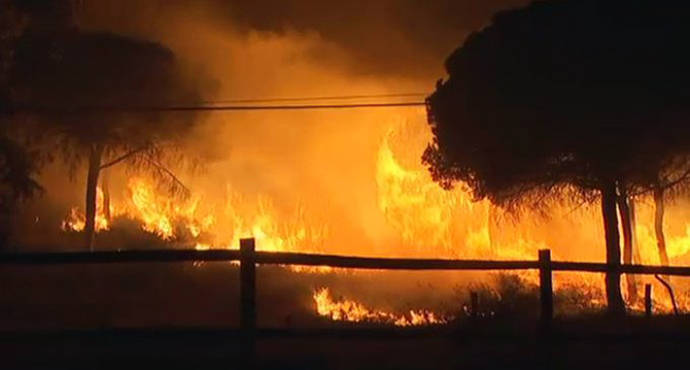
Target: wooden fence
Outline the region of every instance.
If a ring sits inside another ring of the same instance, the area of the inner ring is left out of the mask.
[[[96,264],[158,262],[188,262],[203,261],[207,262],[240,261],[240,282],[241,328],[253,336],[256,329],[256,265],[281,265],[324,266],[340,268],[392,270],[539,270],[540,296],[540,322],[547,327],[553,318],[553,289],[552,276],[554,271],[568,271],[602,273],[613,272],[632,274],[639,274],[677,276],[690,276],[690,267],[668,266],[629,265],[600,263],[552,261],[550,250],[540,250],[537,260],[507,261],[481,260],[433,259],[377,258],[299,253],[256,251],[254,239],[241,239],[239,250],[168,250],[122,251],[49,253],[22,253],[0,254],[0,265],[48,265],[71,264]]]

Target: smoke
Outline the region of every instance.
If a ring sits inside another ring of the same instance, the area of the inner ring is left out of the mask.
[[[345,51],[347,62],[353,72],[372,75],[391,74],[402,76],[429,77],[431,73],[438,72],[438,63],[457,47],[470,32],[483,26],[496,10],[513,7],[526,2],[513,0],[505,0],[488,2],[443,0],[422,2],[413,0],[387,0],[374,2],[363,0],[341,2],[261,0],[254,2],[243,2],[226,6],[234,22],[238,22],[244,30],[255,29],[280,33],[292,30],[303,32],[315,31],[325,39],[335,43]],[[326,61],[333,61],[327,57],[321,57]]]
[[[390,75],[407,78],[434,78],[440,75],[442,62],[469,34],[485,25],[496,11],[524,5],[529,1],[519,0],[476,1],[470,0],[443,0],[422,2],[414,0],[383,0],[377,1],[357,0],[336,2],[313,0],[278,0],[232,1],[211,0],[180,2],[158,1],[114,1],[110,0],[86,7],[86,22],[150,35],[158,34],[171,17],[198,19],[196,30],[213,25],[226,34],[236,33],[246,37],[258,32],[284,36],[292,34],[315,35],[321,41],[313,45],[303,56],[327,65],[345,66],[349,73],[379,76]],[[189,29],[193,38],[197,33]],[[183,34],[183,28],[175,31]]]

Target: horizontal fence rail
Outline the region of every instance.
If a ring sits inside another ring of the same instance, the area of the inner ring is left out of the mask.
[[[240,261],[240,250],[129,250],[125,251],[74,252],[52,253],[11,253],[0,254],[0,265],[45,265],[68,264],[100,264],[123,263],[180,262],[209,261],[207,262]]]
[[[535,270],[540,268],[538,260],[526,261],[478,260],[411,258],[385,258],[357,257],[323,254],[255,251],[254,254],[256,263],[262,265],[280,265],[325,266],[339,268],[394,270]],[[138,250],[91,252],[78,252],[4,253],[0,254],[0,265],[38,265],[124,263],[180,262],[227,262],[240,260],[240,251],[236,249],[189,250],[181,249],[158,249],[154,250]],[[615,272],[632,274],[655,275],[690,276],[690,267],[673,266],[634,265],[630,264],[612,265],[604,263],[551,261],[551,271],[591,272],[598,273]]]
[[[551,261],[552,270],[557,271],[590,272],[599,273],[614,272],[634,274],[658,275],[685,276],[690,276],[690,267],[678,266],[659,266],[632,264],[628,264],[612,265],[604,263],[572,262]]]
[[[254,257],[257,264],[278,265],[325,266],[339,268],[397,270],[519,270],[540,269],[539,260],[493,260],[447,259],[383,258],[360,257],[320,254],[256,251]],[[0,265],[31,265],[78,264],[142,263],[167,262],[227,262],[240,260],[240,251],[236,249],[182,250],[160,249],[162,250],[134,250],[120,251],[40,253],[0,253]],[[598,273],[614,272],[636,274],[683,276],[690,276],[690,267],[678,266],[662,266],[631,264],[611,265],[605,263],[550,261],[551,271],[587,272]]]
[[[502,261],[478,260],[432,259],[382,258],[358,257],[297,253],[273,252],[256,252],[256,261],[260,264],[294,265],[311,266],[325,266],[337,268],[373,269],[394,270],[516,270],[535,269],[539,267],[537,261]]]

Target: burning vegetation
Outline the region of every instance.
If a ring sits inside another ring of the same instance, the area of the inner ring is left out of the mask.
[[[369,309],[362,304],[352,300],[345,299],[333,300],[329,288],[320,288],[314,292],[313,298],[316,305],[316,310],[319,315],[335,321],[360,322],[369,322],[387,324],[403,327],[412,326],[437,325],[446,323],[448,319],[439,316],[433,312],[426,310],[411,310],[406,314],[396,314],[374,309]]]
[[[307,224],[302,207],[296,210],[293,218],[288,218],[289,222],[279,223],[273,206],[269,199],[261,197],[254,202],[248,201],[228,187],[225,204],[215,204],[209,207],[202,207],[201,202],[209,202],[202,195],[194,194],[181,199],[178,195],[167,195],[158,188],[155,182],[138,177],[128,179],[126,190],[122,202],[108,202],[109,211],[105,211],[103,192],[99,187],[96,223],[98,232],[108,231],[116,218],[123,218],[132,220],[139,224],[142,231],[153,234],[163,240],[200,248],[236,248],[241,238],[250,236],[255,238],[263,250],[272,251],[297,251],[301,248],[318,247],[328,231],[324,228]],[[84,215],[77,207],[73,207],[63,222],[62,227],[65,231],[81,232],[84,228]]]
[[[427,110],[400,107],[373,111],[275,111],[196,114],[88,111],[89,106],[139,108],[148,105],[200,104],[207,99],[214,108],[228,97],[329,94],[351,101],[347,94],[365,91],[390,97],[403,89],[427,90],[429,82],[396,75],[373,78],[355,73],[349,57],[335,64],[313,57],[326,49],[338,56],[359,45],[361,38],[342,40],[342,32],[301,32],[316,25],[302,24],[292,31],[229,30],[224,20],[196,20],[194,12],[165,11],[160,18],[166,29],[151,31],[141,19],[125,25],[109,17],[103,9],[91,10],[92,19],[75,19],[64,9],[54,18],[48,10],[11,25],[11,32],[3,32],[3,44],[17,46],[10,54],[2,49],[3,65],[2,81],[17,85],[0,92],[9,96],[29,128],[44,134],[25,142],[48,148],[37,164],[61,157],[57,178],[69,172],[84,180],[85,195],[71,196],[71,185],[45,186],[49,196],[71,203],[61,211],[61,223],[28,210],[31,227],[48,218],[51,230],[61,226],[62,236],[87,235],[87,246],[99,249],[118,230],[135,228],[138,233],[116,240],[117,248],[129,248],[141,239],[176,248],[238,248],[240,238],[254,237],[259,250],[326,253],[372,256],[535,260],[538,249],[551,248],[555,260],[605,261],[607,250],[623,250],[624,263],[662,264],[690,262],[690,216],[685,183],[687,157],[663,157],[681,144],[674,134],[653,142],[643,140],[655,124],[634,121],[642,128],[631,143],[617,138],[618,130],[608,130],[604,147],[613,143],[617,153],[661,153],[659,158],[615,158],[614,178],[607,175],[611,168],[593,166],[601,153],[593,153],[578,124],[599,124],[577,105],[585,98],[611,96],[579,91],[580,96],[555,102],[552,107],[568,107],[567,113],[543,110],[540,103],[560,96],[523,95],[523,88],[534,83],[520,73],[559,65],[533,66],[510,62],[514,49],[492,50],[506,38],[519,51],[523,36],[540,44],[545,33],[498,32],[513,26],[510,16],[498,17],[493,25],[471,37],[448,61],[449,80],[440,81]],[[312,294],[318,315],[337,321],[361,321],[403,326],[442,324],[454,319],[429,306],[407,311],[374,308],[352,293],[347,299],[334,299],[330,293],[335,287],[324,284]],[[512,95],[537,108],[513,111],[514,105],[491,92],[504,91],[500,82],[471,70],[495,50],[499,60],[527,80],[511,81]],[[601,307],[605,286],[600,276],[580,272],[556,275],[556,290],[580,292],[569,295]],[[5,145],[2,166],[24,168],[26,173],[11,190],[25,196],[38,190],[31,150]],[[572,135],[542,131],[545,127],[523,127],[535,110],[565,120]],[[655,279],[629,277],[622,296],[630,308],[642,308],[637,295],[642,283],[655,283],[657,293],[665,290]],[[690,309],[685,283],[672,279],[681,309]],[[607,190],[607,227],[601,223],[601,211],[591,203]],[[487,104],[457,107],[459,98],[478,99],[486,92]],[[294,273],[325,272],[344,275],[349,271],[295,267]],[[490,116],[514,125],[486,125],[471,119]],[[204,162],[203,176],[186,168],[192,158]],[[658,293],[656,302],[666,311],[672,307],[667,295]],[[208,82],[195,66],[203,65],[220,83]],[[525,160],[542,149],[541,168]],[[525,206],[516,200],[525,194],[540,207]],[[297,101],[311,104],[335,101],[324,97]],[[553,185],[547,174],[568,172]],[[4,116],[0,141],[16,144],[6,136]],[[29,108],[38,104],[49,113],[33,114]],[[536,282],[536,274],[520,274],[527,283]],[[322,37],[330,34],[343,45],[334,45]],[[598,132],[598,126],[584,126],[587,133]],[[618,108],[632,105],[619,98]],[[502,157],[493,157],[500,144]],[[529,193],[531,186],[546,191]],[[550,144],[535,139],[551,137]],[[402,55],[409,54],[405,41]],[[480,105],[486,112],[472,111]]]
[[[372,175],[377,187],[377,206],[388,227],[395,235],[391,239],[402,248],[389,254],[433,257],[534,260],[538,249],[552,247],[558,258],[579,258],[600,259],[597,248],[591,248],[576,254],[568,254],[569,247],[579,243],[599,246],[602,232],[596,208],[572,204],[553,204],[552,209],[559,217],[546,217],[537,213],[526,213],[517,218],[493,206],[487,201],[474,202],[468,191],[461,188],[447,191],[437,186],[423,167],[415,158],[429,138],[423,122],[413,115],[408,119],[398,119],[383,133],[375,154],[375,171]],[[255,237],[259,251],[330,252],[329,245],[338,243],[329,232],[335,226],[326,219],[313,217],[314,210],[307,202],[288,212],[279,209],[268,196],[249,197],[227,186],[224,195],[218,199],[207,194],[194,192],[184,197],[167,193],[153,181],[139,175],[127,179],[123,194],[105,202],[103,192],[99,186],[96,220],[97,231],[104,234],[116,225],[118,219],[128,219],[138,224],[140,229],[168,243],[200,249],[219,248],[237,248],[240,238]],[[336,321],[371,322],[401,326],[440,324],[452,319],[427,309],[412,310],[403,314],[368,307],[351,299],[333,299],[328,286],[315,291],[313,297],[318,314]],[[638,196],[637,251],[635,262],[657,265],[660,261],[653,232],[653,201]],[[585,300],[582,305],[601,307],[603,286],[599,276],[583,273],[568,273],[556,277],[557,290],[591,292],[577,296]],[[667,239],[668,253],[672,260],[683,259],[688,251],[688,224],[669,222],[675,232]],[[63,231],[78,232],[84,229],[84,216],[78,207],[73,207],[62,223]],[[662,286],[652,279],[638,279],[637,284],[648,282],[658,284],[657,304],[660,310],[671,311],[671,303]],[[291,267],[297,273],[344,273],[330,268]],[[538,281],[535,273],[523,273],[524,281],[532,284]],[[577,236],[562,238],[565,230],[578,230]],[[686,295],[682,294],[678,297],[683,309],[687,307]],[[642,309],[642,301],[629,301],[633,308]]]

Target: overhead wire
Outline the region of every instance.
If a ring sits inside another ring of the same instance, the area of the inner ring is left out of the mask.
[[[127,112],[131,113],[140,112],[173,112],[196,111],[261,111],[357,109],[409,107],[425,106],[426,93],[410,93],[365,94],[333,96],[287,97],[232,99],[201,101],[190,103],[175,103],[137,104],[127,105],[123,104],[109,105],[85,105],[29,104],[10,106],[6,106],[0,109],[0,114],[24,113],[29,114],[74,114],[104,112]]]
[[[418,107],[427,105],[422,101],[408,101],[403,102],[363,103],[331,104],[259,105],[161,105],[143,106],[139,105],[135,106],[114,105],[108,106],[84,106],[62,107],[34,106],[16,106],[9,109],[4,113],[53,114],[73,114],[99,112],[127,112],[131,113],[144,112],[173,112],[196,111],[266,111],[289,110],[322,110],[345,109],[387,108],[398,107]]]
[[[202,102],[205,104],[231,104],[254,103],[292,102],[313,102],[324,101],[343,100],[364,99],[369,100],[373,99],[394,98],[422,98],[428,95],[427,93],[396,93],[394,94],[344,95],[345,96],[324,96],[302,97],[287,97],[265,98],[235,99],[226,99],[207,101]]]

